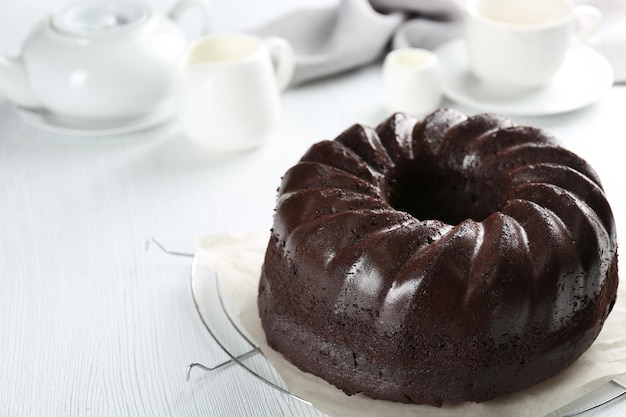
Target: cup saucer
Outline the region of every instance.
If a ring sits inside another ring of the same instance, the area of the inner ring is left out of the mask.
[[[611,88],[614,78],[612,67],[604,57],[587,45],[581,45],[571,48],[562,67],[548,86],[539,89],[515,92],[494,89],[477,79],[470,71],[468,63],[465,40],[461,38],[446,43],[434,50],[440,61],[443,94],[457,103],[482,111],[502,113],[507,115],[528,116],[548,115],[572,111],[586,106],[598,100]]]
[[[108,136],[128,134],[151,128],[163,123],[173,118],[174,114],[174,106],[170,103],[165,103],[149,114],[136,118],[113,122],[98,122],[77,120],[65,118],[45,110],[33,109],[15,108],[16,111],[24,121],[34,126],[50,132],[76,136]]]

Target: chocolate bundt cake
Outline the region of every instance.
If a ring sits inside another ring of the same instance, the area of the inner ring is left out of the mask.
[[[531,386],[550,377],[576,360],[593,343],[614,303],[618,284],[616,234],[613,216],[596,173],[584,160],[560,146],[552,136],[537,128],[513,125],[509,119],[489,114],[469,117],[452,110],[439,110],[420,121],[397,113],[374,129],[356,124],[331,141],[316,143],[285,175],[279,190],[274,222],[259,286],[259,312],[269,345],[301,369],[319,376],[350,394],[361,393],[377,399],[438,405],[444,402],[483,401]]]

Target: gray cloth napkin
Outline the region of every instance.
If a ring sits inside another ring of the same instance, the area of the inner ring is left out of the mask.
[[[432,49],[444,42],[462,35],[463,9],[464,0],[339,0],[338,4],[322,8],[304,8],[296,10],[251,31],[259,36],[280,36],[290,42],[294,49],[296,57],[296,70],[292,84],[299,84],[366,65],[380,58],[388,48],[415,47]],[[607,58],[614,68],[616,84],[626,82],[626,4],[626,0],[587,0],[583,2],[594,5],[604,14],[601,28],[589,39],[588,44],[595,48]]]

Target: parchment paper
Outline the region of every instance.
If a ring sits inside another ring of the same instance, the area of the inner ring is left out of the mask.
[[[485,417],[516,416],[524,417],[543,416],[594,390],[619,375],[626,374],[626,293],[623,284],[620,288],[617,302],[598,338],[588,351],[571,366],[549,380],[523,391],[482,403],[464,403],[444,406],[440,408],[423,405],[410,405],[370,399],[362,395],[348,396],[323,380],[312,375],[304,373],[283,359],[281,355],[267,346],[257,311],[257,288],[266,245],[270,236],[266,234],[208,236],[203,238],[198,243],[199,263],[209,268],[218,274],[223,293],[238,311],[242,326],[258,344],[265,355],[275,368],[291,392],[310,401],[319,410],[331,416],[351,417],[416,416],[430,417],[453,416]]]

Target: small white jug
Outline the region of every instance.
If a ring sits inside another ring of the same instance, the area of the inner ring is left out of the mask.
[[[286,41],[278,38],[262,39],[245,34],[232,33],[206,36],[191,44],[179,65],[178,78],[178,118],[183,134],[190,140],[216,153],[226,153],[241,152],[259,147],[270,138],[280,116],[280,92],[285,89],[291,80],[294,70],[293,50]]]
[[[435,110],[439,105],[442,97],[441,86],[441,81],[437,56],[433,52],[418,48],[406,48],[395,50],[386,55],[383,66],[383,97],[385,105],[390,112],[404,112],[421,117]]]

